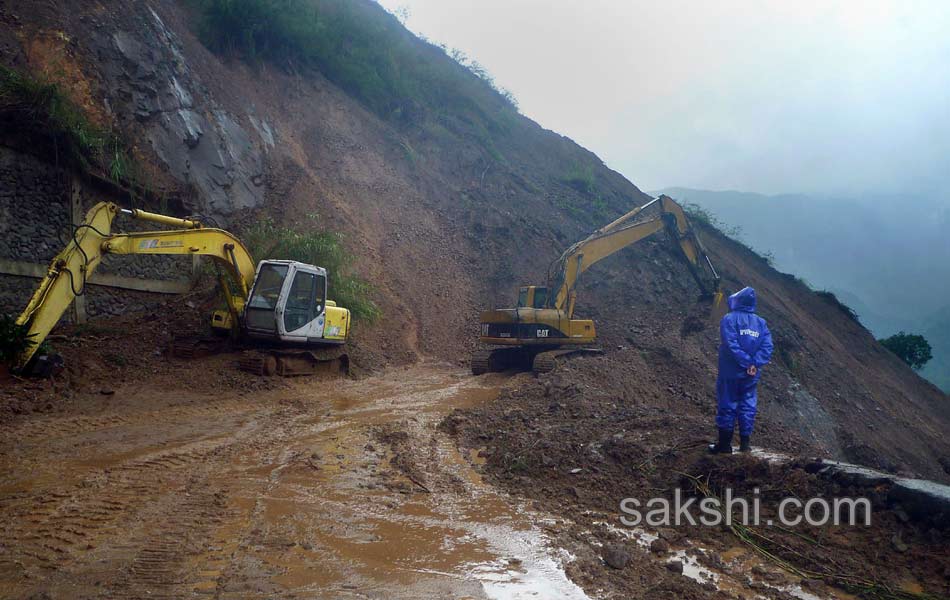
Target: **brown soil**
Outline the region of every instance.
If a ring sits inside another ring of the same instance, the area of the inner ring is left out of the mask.
[[[473,379],[452,365],[424,365],[389,370],[361,381],[286,380],[275,388],[250,390],[242,383],[204,385],[190,380],[174,367],[157,377],[144,373],[135,381],[118,381],[107,400],[81,393],[83,402],[60,412],[2,425],[2,474],[0,488],[0,595],[13,598],[136,598],[213,596],[223,598],[325,597],[342,598],[483,598],[494,589],[564,598],[580,591],[564,574],[539,524],[551,518],[499,493],[483,483],[473,466],[479,459],[458,452],[454,440],[434,427],[452,408],[474,406],[496,396],[498,379]],[[214,358],[197,361],[204,374],[227,368]]]
[[[777,464],[757,455],[710,456],[706,450],[710,419],[685,392],[674,408],[665,401],[634,393],[621,397],[612,387],[602,358],[584,358],[560,368],[559,372],[513,386],[488,405],[455,412],[443,422],[443,428],[460,436],[466,447],[488,458],[485,470],[491,481],[515,495],[533,500],[539,508],[562,516],[571,526],[558,540],[579,557],[567,568],[572,578],[591,593],[606,589],[623,597],[707,598],[719,597],[789,597],[773,588],[787,589],[803,585],[819,597],[904,597],[873,595],[887,589],[929,593],[934,598],[950,594],[950,557],[946,552],[948,532],[931,522],[914,522],[880,489],[837,485],[814,474],[807,456]],[[644,504],[654,497],[673,499],[676,488],[687,498],[709,494],[698,482],[709,485],[712,493],[722,498],[728,486],[736,497],[753,498],[758,488],[763,509],[761,526],[754,528],[757,544],[794,569],[789,572],[729,529],[684,525],[664,528],[646,527],[639,532],[660,536],[671,548],[648,560],[651,552],[631,538],[634,532],[621,524],[620,500],[634,497]],[[870,498],[873,504],[872,526],[798,527],[786,530],[765,526],[766,519],[775,519],[778,502],[787,497]],[[669,570],[662,559],[680,549],[717,573],[719,582],[693,581]],[[765,425],[758,436],[765,446],[791,452],[802,445],[782,428]],[[604,563],[604,549],[619,547],[634,558],[630,565],[619,570]]]

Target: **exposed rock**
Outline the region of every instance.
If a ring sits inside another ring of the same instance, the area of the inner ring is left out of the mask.
[[[608,544],[603,548],[602,557],[605,563],[613,569],[622,569],[626,567],[631,560],[631,555],[622,544]]]
[[[142,124],[148,143],[173,177],[184,185],[194,185],[199,191],[197,211],[211,215],[222,221],[235,210],[257,206],[264,201],[263,177],[265,153],[276,144],[274,131],[267,123],[248,115],[253,136],[241,124],[241,118],[220,108],[204,89],[197,75],[189,66],[182,53],[180,40],[165,25],[155,12],[150,11],[150,18],[138,22],[139,31],[120,30],[97,40],[101,69],[108,88],[111,102],[115,103],[119,116],[130,115]]]
[[[895,516],[904,523],[913,520],[929,522],[942,529],[950,527],[950,486],[926,480],[900,477],[865,467],[837,461],[824,460],[814,464],[811,468],[823,476],[831,478],[845,485],[850,485],[866,488],[884,487],[888,490],[885,498],[887,502],[896,503]]]
[[[668,552],[670,548],[669,544],[665,539],[659,538],[650,543],[650,551],[657,554],[662,554]]]
[[[684,563],[679,560],[674,560],[666,563],[666,568],[670,571],[675,573],[682,574],[684,570]]]

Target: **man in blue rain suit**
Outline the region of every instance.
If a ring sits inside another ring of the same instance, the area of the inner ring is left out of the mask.
[[[728,298],[729,311],[721,321],[717,389],[718,410],[716,420],[719,433],[718,443],[709,446],[712,453],[732,453],[732,441],[735,424],[738,419],[740,438],[740,451],[748,453],[757,407],[756,389],[763,368],[770,360],[773,349],[771,335],[765,320],[755,314],[756,296],[753,288],[747,286]]]

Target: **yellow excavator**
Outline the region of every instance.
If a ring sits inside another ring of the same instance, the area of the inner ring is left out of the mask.
[[[568,248],[554,264],[546,286],[524,286],[519,288],[517,308],[482,311],[480,318],[480,343],[495,347],[476,350],[472,358],[471,369],[474,375],[517,368],[541,373],[552,371],[558,358],[579,353],[602,353],[601,349],[585,347],[595,342],[596,333],[593,321],[573,318],[578,277],[600,260],[655,233],[665,230],[679,249],[692,275],[705,297],[713,299],[714,307],[721,303],[720,279],[697,235],[679,204],[665,194],[656,199],[627,213]]]
[[[16,323],[26,327],[31,344],[15,361],[14,370],[26,369],[38,348],[75,298],[84,293],[86,284],[101,261],[107,254],[162,255],[197,255],[210,257],[219,267],[219,280],[228,309],[213,312],[211,326],[217,332],[231,332],[237,339],[263,341],[258,346],[276,345],[280,348],[262,348],[245,352],[239,362],[240,368],[263,375],[300,375],[349,369],[344,347],[350,328],[350,311],[327,299],[327,274],[324,268],[290,260],[266,260],[256,263],[243,243],[232,234],[221,229],[204,226],[197,218],[177,218],[135,209],[123,209],[112,203],[100,202],[88,211],[84,222],[74,229],[72,240],[52,261],[46,275]],[[120,215],[169,226],[174,229],[131,233],[113,233],[113,221]],[[187,357],[195,354],[194,346],[178,343],[176,353]]]

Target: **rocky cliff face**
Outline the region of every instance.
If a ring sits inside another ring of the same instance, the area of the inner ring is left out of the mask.
[[[148,145],[145,155],[153,155],[176,182],[196,188],[201,210],[219,218],[225,217],[237,210],[260,206],[264,200],[264,164],[266,153],[275,147],[275,138],[269,124],[251,114],[252,107],[242,106],[245,112],[233,114],[219,105],[185,57],[180,39],[165,23],[152,7],[142,4],[133,10],[136,18],[122,20],[118,28],[95,27],[90,47],[98,60],[97,68],[104,94],[117,120],[137,132]]]

